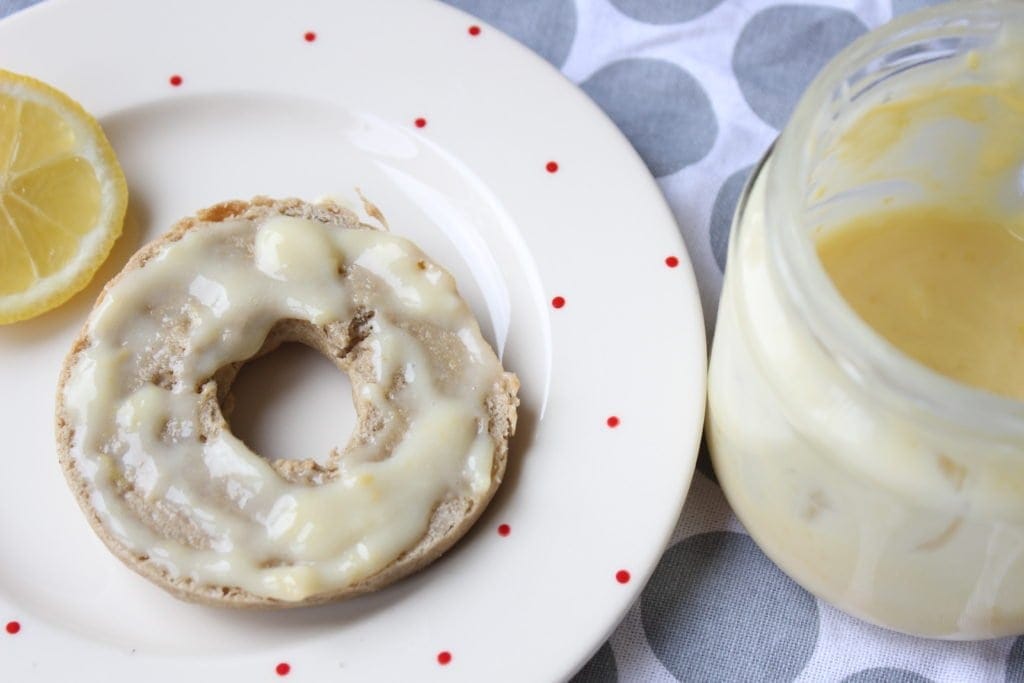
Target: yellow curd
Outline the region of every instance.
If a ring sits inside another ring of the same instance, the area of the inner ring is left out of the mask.
[[[905,353],[952,379],[1011,398],[1024,399],[1024,208],[1021,204],[1024,156],[1024,93],[1018,80],[1009,78],[992,85],[973,84],[949,89],[934,89],[871,109],[839,138],[834,150],[849,163],[876,168],[868,174],[892,173],[894,168],[932,192],[925,201],[862,213],[835,227],[820,230],[816,248],[826,271],[847,302],[872,328]],[[906,174],[907,157],[927,144],[944,148],[950,153],[945,166],[924,166]],[[967,71],[984,72],[989,65],[975,52],[966,56]]]

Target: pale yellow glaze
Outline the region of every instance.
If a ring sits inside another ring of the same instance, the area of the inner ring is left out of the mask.
[[[447,497],[476,497],[489,489],[496,445],[489,433],[486,399],[504,373],[450,277],[408,241],[379,231],[337,228],[299,218],[269,218],[255,230],[249,221],[231,220],[190,231],[111,289],[87,327],[92,344],[78,356],[64,391],[65,410],[75,433],[71,453],[79,473],[92,487],[91,503],[106,530],[124,546],[165,568],[172,577],[187,577],[201,585],[238,586],[256,595],[292,602],[348,586],[387,566],[424,536],[435,507]],[[249,358],[259,350],[275,321],[301,319],[319,326],[349,319],[357,309],[374,311],[368,339],[373,378],[352,385],[385,426],[368,442],[353,441],[341,456],[336,477],[318,484],[286,482],[271,465],[225,429],[210,439],[200,437],[199,389],[219,367]],[[194,525],[206,540],[197,547],[139,520],[123,497],[126,489],[177,518],[176,527]],[[182,311],[189,313],[186,346],[179,353],[167,348],[166,321]],[[146,377],[145,366],[166,353],[178,379],[170,389]],[[439,361],[411,326],[427,326],[443,336],[449,357]],[[253,250],[226,246],[250,242]]]

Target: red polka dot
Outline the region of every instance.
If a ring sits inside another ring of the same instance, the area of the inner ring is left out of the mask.
[[[476,36],[480,35],[481,31],[480,27],[476,25],[473,25],[468,28],[468,33],[472,36]]]
[[[171,86],[177,87],[183,84],[183,77],[177,74],[173,74],[169,79],[169,82]]]
[[[313,42],[317,39],[317,34],[312,31],[307,31],[304,35],[304,40],[307,42]]]
[[[437,658],[438,663],[442,665],[448,665],[452,660],[452,656],[450,652],[446,651],[441,651],[443,652],[438,653]]]
[[[557,162],[553,161],[549,161],[546,165],[546,170],[550,173],[555,173],[559,170],[559,166]]]
[[[291,670],[291,668],[289,664],[285,662],[282,662],[277,665],[275,669],[276,673],[280,676],[285,676],[289,674]]]
[[[616,580],[621,584],[625,584],[629,582],[631,578],[630,573],[626,570],[619,570],[615,576]]]
[[[415,126],[419,128],[423,128],[427,125],[427,121],[425,118],[419,117],[421,118],[416,118],[414,122]]]
[[[611,416],[607,418],[607,425],[612,428],[619,426],[621,420],[616,416]]]
[[[504,536],[509,536],[511,529],[509,525],[503,523],[498,526],[497,530],[499,535]]]
[[[665,260],[666,265],[671,268],[676,268],[679,264],[679,259],[675,256],[668,256]]]
[[[561,296],[556,296],[552,299],[551,303],[554,308],[559,309],[563,308],[566,304],[566,300]]]
[[[17,621],[11,621],[6,624],[5,629],[8,634],[13,635],[19,633],[21,629],[21,624]]]

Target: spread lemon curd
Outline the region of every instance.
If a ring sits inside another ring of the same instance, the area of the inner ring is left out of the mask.
[[[853,615],[893,629],[931,637],[970,639],[1024,633],[1024,417],[1018,400],[1024,396],[1024,5],[966,0],[901,18],[852,45],[812,84],[771,153],[756,171],[735,218],[709,368],[708,441],[718,480],[739,520],[767,555],[804,588]]]
[[[160,566],[169,576],[203,585],[239,587],[253,594],[288,602],[344,588],[375,574],[423,539],[436,506],[450,497],[476,498],[491,487],[495,441],[489,433],[486,399],[504,373],[450,275],[431,263],[417,247],[399,237],[371,229],[343,229],[296,217],[267,217],[255,229],[249,220],[232,219],[190,231],[164,247],[142,267],[124,274],[110,289],[86,325],[90,341],[73,364],[62,398],[74,434],[70,453],[80,476],[90,486],[90,503],[105,532],[126,550]],[[334,476],[318,476],[311,481],[289,481],[227,429],[204,432],[203,406],[212,404],[218,391],[214,377],[218,369],[254,356],[279,320],[302,321],[317,326],[346,324],[358,310],[373,311],[360,377],[352,382],[360,420],[379,425],[369,438],[356,434],[335,463]],[[153,381],[154,367],[164,368],[173,381]],[[434,347],[439,339],[446,347],[442,358]]]

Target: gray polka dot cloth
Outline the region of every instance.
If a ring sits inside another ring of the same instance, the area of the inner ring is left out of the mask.
[[[845,44],[896,15],[933,3],[929,0],[796,0],[786,3],[769,0],[445,0],[520,40],[581,86],[626,134],[656,177],[671,206],[694,263],[710,335],[713,330],[731,216],[743,184],[751,168],[776,135],[814,74]],[[669,546],[644,593],[612,635],[573,680],[588,683],[623,681],[839,681],[847,683],[901,683],[999,681],[1024,683],[1024,638],[968,643],[930,641],[888,632],[855,620],[821,602],[794,584],[761,553],[730,512],[703,451],[687,503]],[[36,0],[0,0],[0,18],[31,4]]]

